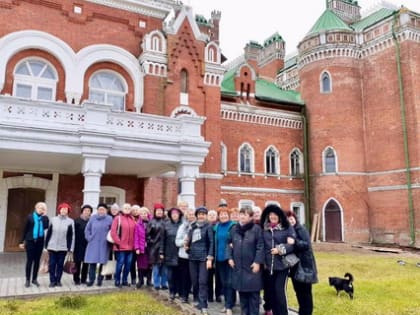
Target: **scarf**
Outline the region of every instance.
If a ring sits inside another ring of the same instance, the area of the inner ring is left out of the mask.
[[[33,229],[33,239],[36,240],[39,238],[43,238],[44,234],[44,230],[43,225],[42,216],[40,215],[35,211],[33,213],[34,226]]]
[[[248,224],[240,225],[239,223],[238,228],[238,232],[242,237],[244,236],[246,231],[252,228],[254,224],[254,222],[250,221],[252,222],[246,223]]]

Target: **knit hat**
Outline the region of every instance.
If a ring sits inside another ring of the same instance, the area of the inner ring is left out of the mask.
[[[97,205],[97,209],[101,207],[106,208],[104,209],[108,210],[108,205],[104,203],[100,203]]]
[[[201,207],[196,208],[195,213],[196,218],[198,214],[198,213],[202,213],[207,214],[208,212],[207,208],[203,206],[199,206]]]
[[[92,206],[88,205],[90,204],[86,204],[81,207],[81,211],[82,213],[85,208],[86,208],[90,209],[91,213],[93,210]]]
[[[165,208],[163,204],[161,203],[156,203],[153,205],[153,209],[155,209],[153,210],[160,209],[164,210]]]
[[[279,218],[279,223],[280,223],[282,227],[287,228],[291,225],[290,224],[283,210],[278,206],[274,204],[269,204],[271,205],[266,206],[262,213],[260,223],[262,227],[268,222],[269,218],[269,214],[272,213],[276,214]]]
[[[60,214],[60,210],[63,208],[67,208],[68,209],[68,213],[70,213],[72,209],[70,205],[68,203],[62,202],[64,203],[60,203],[57,208],[57,214]]]

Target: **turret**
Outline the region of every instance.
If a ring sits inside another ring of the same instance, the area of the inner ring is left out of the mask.
[[[331,10],[344,21],[349,24],[359,21],[361,17],[360,10],[361,9],[359,5],[358,6],[358,1],[348,0],[327,0],[327,8]]]

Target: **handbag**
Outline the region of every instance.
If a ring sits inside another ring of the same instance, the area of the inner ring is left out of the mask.
[[[44,250],[41,257],[41,261],[39,269],[40,274],[41,273],[48,273],[49,269],[49,255],[48,251]]]
[[[106,240],[110,243],[114,244],[115,242],[112,237],[111,232],[111,231],[110,229],[107,233],[106,238]],[[119,214],[118,217],[118,221],[117,234],[120,235],[121,225],[121,218]]]
[[[299,262],[296,267],[295,273],[294,275],[294,279],[299,282],[306,283],[317,283],[318,281],[317,277],[315,274],[314,270],[310,268],[307,268],[303,267],[301,263]]]
[[[73,255],[72,254],[68,254],[66,257],[66,260],[63,267],[63,271],[67,273],[72,274],[76,273],[77,270],[76,265],[76,264],[73,259]]]
[[[108,262],[102,266],[101,274],[102,276],[113,275],[115,273],[116,267],[116,260],[112,259],[110,260],[108,260]]]
[[[299,258],[293,253],[290,253],[283,256],[283,264],[289,268],[290,268],[294,266],[299,262]]]

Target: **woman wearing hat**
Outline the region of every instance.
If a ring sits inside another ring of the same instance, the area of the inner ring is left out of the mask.
[[[49,253],[49,271],[50,283],[49,287],[62,287],[61,280],[65,258],[67,253],[72,253],[74,249],[75,239],[75,235],[74,220],[67,215],[71,212],[71,206],[67,203],[60,203],[57,209],[57,215],[51,219],[46,238],[46,247]]]
[[[288,315],[288,308],[286,294],[286,284],[289,268],[281,257],[293,252],[294,246],[288,243],[288,238],[296,238],[295,232],[282,209],[276,205],[271,204],[264,209],[261,218],[261,225],[263,229],[263,233],[265,260],[264,289],[264,298],[265,302],[264,307],[266,314],[269,314],[271,309],[273,315]]]
[[[208,314],[208,289],[207,285],[208,277],[208,269],[212,268],[212,265],[214,257],[214,238],[212,226],[207,221],[207,216],[208,210],[204,207],[200,207],[195,210],[195,215],[197,219],[196,222],[192,223],[191,228],[188,234],[185,247],[188,252],[190,263],[189,261],[191,279],[193,287],[193,291],[196,292],[198,287],[198,299],[199,303],[195,306],[201,310],[203,314]]]

